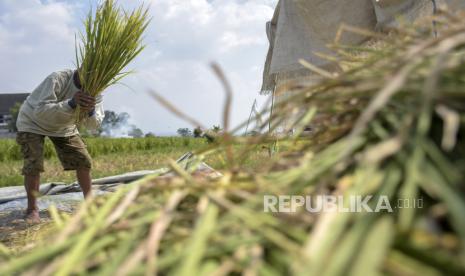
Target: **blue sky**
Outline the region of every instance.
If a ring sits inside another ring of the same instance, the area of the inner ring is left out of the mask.
[[[174,133],[178,128],[190,126],[176,118],[151,99],[147,94],[148,89],[153,89],[207,126],[221,123],[221,111],[223,104],[223,93],[220,84],[209,68],[209,62],[216,61],[222,66],[234,88],[234,95],[232,119],[233,124],[238,124],[247,119],[252,103],[256,97],[262,104],[266,99],[258,94],[265,55],[268,47],[265,31],[265,24],[272,16],[277,0],[146,0],[151,6],[152,21],[145,38],[146,49],[128,69],[135,69],[136,73],[123,80],[125,86],[115,86],[104,92],[104,108],[131,114],[133,122],[146,132],[152,131],[158,134]],[[50,73],[61,69],[74,67],[74,35],[82,26],[81,22],[88,11],[90,4],[95,5],[96,1],[10,0],[0,0],[0,93],[30,92]],[[118,1],[127,8],[138,4],[143,1],[122,0]]]

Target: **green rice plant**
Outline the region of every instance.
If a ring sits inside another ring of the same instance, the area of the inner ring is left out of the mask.
[[[123,72],[124,69],[145,47],[142,42],[144,32],[150,22],[147,8],[142,5],[136,9],[130,12],[125,11],[117,5],[117,1],[111,0],[106,0],[97,8],[94,15],[91,10],[84,23],[85,31],[79,35],[80,41],[79,45],[76,45],[76,62],[83,91],[94,97],[98,95],[110,86],[118,82],[131,72]]]
[[[185,149],[186,151],[198,149],[206,145],[206,141],[203,139],[198,139],[187,137],[159,137],[137,138],[115,138],[93,137],[86,137],[84,141],[91,156],[95,157],[108,154],[120,153],[122,154],[137,151],[147,151],[154,150],[170,152],[174,150]],[[0,162],[5,162],[22,160],[22,156],[19,145],[12,139],[0,139]],[[45,139],[44,150],[44,158],[47,159],[56,158],[56,153],[53,144],[49,139]]]

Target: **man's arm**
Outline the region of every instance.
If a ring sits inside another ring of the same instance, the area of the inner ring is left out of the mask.
[[[52,74],[43,81],[36,89],[33,93],[38,93],[37,105],[34,108],[34,114],[36,118],[53,123],[54,122],[61,124],[71,121],[74,117],[74,112],[73,108],[69,105],[67,100],[65,101],[58,101],[57,95],[61,89],[62,85],[58,77],[54,74]]]

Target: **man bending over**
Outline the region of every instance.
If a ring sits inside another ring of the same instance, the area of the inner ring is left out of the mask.
[[[27,194],[28,204],[26,212],[26,220],[35,223],[40,222],[39,213],[36,198],[39,192],[40,178],[40,173],[44,171],[43,158],[45,137],[49,137],[53,144],[64,170],[75,170],[78,182],[86,198],[91,195],[91,159],[84,143],[80,136],[75,122],[77,105],[79,105],[81,112],[85,112],[86,117],[82,122],[85,127],[92,129],[98,128],[104,117],[101,97],[94,98],[81,91],[81,87],[78,72],[74,70],[65,70],[52,73],[30,94],[21,107],[19,113],[17,121],[17,143],[20,145],[24,160],[22,172],[24,176],[24,183]]]

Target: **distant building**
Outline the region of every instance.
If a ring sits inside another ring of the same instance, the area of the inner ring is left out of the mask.
[[[18,93],[14,94],[0,94],[0,137],[7,137],[11,136],[11,134],[8,128],[8,126],[12,119],[12,117],[10,113],[10,109],[17,103],[23,103],[29,94],[30,93]]]

